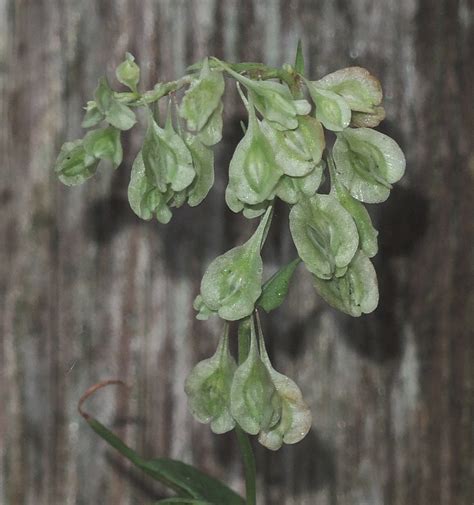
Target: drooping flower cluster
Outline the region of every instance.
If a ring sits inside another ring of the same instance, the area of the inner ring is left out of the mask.
[[[227,328],[214,356],[196,366],[186,384],[191,410],[199,421],[211,423],[213,431],[220,433],[230,430],[237,424],[248,433],[257,434],[264,445],[273,449],[300,440],[309,429],[310,416],[297,385],[273,369],[265,349],[260,327],[258,343],[253,322],[253,313],[258,306],[268,312],[277,308],[285,299],[292,275],[301,261],[306,266],[320,295],[332,306],[351,316],[360,316],[376,309],[379,297],[376,273],[370,259],[378,252],[377,233],[365,205],[383,202],[388,198],[392,187],[405,173],[405,157],[395,141],[374,129],[385,116],[380,83],[364,68],[352,67],[337,71],[313,82],[305,77],[301,53],[296,60],[295,67],[287,66],[277,69],[254,63],[233,65],[211,58],[191,67],[187,75],[176,81],[158,84],[150,91],[139,92],[140,71],[132,56],[128,54],[116,71],[117,80],[129,89],[125,92],[114,92],[105,78],[100,80],[92,101],[87,103],[83,127],[92,128],[83,138],[63,145],[55,166],[59,179],[67,185],[80,184],[95,174],[101,160],[116,168],[122,161],[121,133],[136,124],[135,107],[146,107],[147,125],[143,143],[133,163],[128,191],[130,206],[139,217],[167,223],[172,217],[172,208],[184,205],[196,206],[206,197],[214,182],[214,155],[212,149],[222,138],[224,73],[234,79],[248,115],[243,137],[236,148],[230,163],[225,198],[229,209],[250,218],[260,217],[260,223],[247,241],[216,258],[207,268],[194,304],[199,320],[215,314],[226,321],[238,321],[241,328],[250,317],[250,344],[246,358],[238,367],[230,356]],[[275,198],[289,205],[289,227],[298,257],[264,282],[261,252],[271,223]],[[159,121],[157,101],[172,94],[165,123]],[[332,149],[327,148],[325,131],[336,137]],[[187,87],[179,103],[179,91]]]
[[[189,375],[185,384],[185,390],[188,396],[190,408],[195,418],[201,422],[211,423],[211,429],[216,433],[223,433],[234,428],[236,423],[249,434],[258,435],[260,443],[270,449],[275,450],[279,449],[283,443],[292,444],[304,439],[311,426],[311,413],[302,396],[300,389],[292,380],[276,371],[272,366],[266,349],[259,321],[258,324],[259,336],[257,341],[254,321],[252,316],[249,326],[249,345],[246,357],[238,367],[228,351],[228,328],[227,323],[215,354],[210,358],[198,363]]]

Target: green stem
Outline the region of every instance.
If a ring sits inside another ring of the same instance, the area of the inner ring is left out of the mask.
[[[256,505],[256,465],[253,451],[248,435],[237,425],[235,429],[239,446],[242,456],[244,467],[244,471],[246,487],[246,501],[247,505]]]

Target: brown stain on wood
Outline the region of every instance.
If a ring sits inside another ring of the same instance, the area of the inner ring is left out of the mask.
[[[217,149],[217,184],[201,209],[178,210],[169,226],[138,222],[127,207],[126,188],[133,152],[117,174],[105,169],[83,188],[61,187],[50,170],[61,142],[80,136],[81,109],[105,68],[110,76],[126,49],[134,52],[143,68],[143,84],[149,89],[158,78],[171,79],[189,64],[207,54],[233,59],[290,61],[297,38],[303,38],[310,77],[353,64],[367,66],[384,84],[388,119],[382,127],[404,147],[408,162],[407,175],[387,203],[373,209],[381,235],[381,251],[377,261],[382,298],[377,313],[354,321],[336,314],[319,300],[301,271],[284,307],[264,321],[277,367],[299,381],[314,413],[314,429],[302,443],[273,454],[257,446],[261,502],[265,504],[469,505],[474,502],[474,261],[472,101],[474,30],[472,5],[465,0],[389,0],[360,2],[251,0],[155,1],[132,2],[3,0],[0,36],[1,150],[0,289],[0,504],[39,505],[109,503],[124,505],[152,502],[164,491],[122,464],[77,416],[76,404],[83,390],[99,380],[117,376],[136,387],[130,396],[105,392],[93,411],[145,455],[183,457],[242,489],[241,471],[232,435],[216,437],[185,413],[181,385],[192,364],[211,353],[220,328],[214,321],[199,323],[192,318],[190,302],[198,290],[200,277],[210,259],[243,238],[251,227],[225,209],[223,194],[230,151],[235,146],[241,110],[229,85],[224,143]],[[265,258],[274,266],[293,257],[284,208],[279,207]],[[141,135],[139,131],[126,136],[128,151],[137,152]]]

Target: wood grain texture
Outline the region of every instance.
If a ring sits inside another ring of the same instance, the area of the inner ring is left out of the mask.
[[[220,330],[216,322],[196,322],[191,305],[206,265],[216,255],[245,238],[253,225],[227,211],[223,199],[228,161],[239,138],[239,120],[243,112],[230,88],[227,96],[225,139],[217,150],[217,183],[207,201],[197,209],[179,209],[168,226],[138,221],[127,206],[126,192],[131,162],[140,145],[141,131],[125,135],[126,163],[115,173],[106,170],[81,188],[65,188],[57,182],[50,168],[62,141],[79,137],[82,108],[105,69],[110,76],[126,50],[134,53],[142,66],[144,87],[179,76],[189,64],[209,53],[231,60],[262,60],[272,64],[292,61],[298,37],[303,39],[308,75],[315,78],[335,69],[356,64],[369,68],[383,82],[388,119],[381,128],[399,142],[408,157],[407,174],[386,204],[372,207],[381,236],[381,250],[377,258],[381,295],[380,308],[372,315],[355,320],[338,315],[318,299],[306,275],[301,270],[284,307],[264,321],[276,367],[293,377],[301,386],[315,416],[312,432],[302,443],[273,454],[257,446],[260,505],[471,505],[474,501],[474,204],[473,89],[474,13],[470,0],[367,0],[352,2],[321,0],[0,0],[0,205],[0,503],[7,505],[126,505],[150,503],[164,492],[111,453],[77,416],[76,405],[81,393],[96,380],[119,377],[132,386],[129,396],[115,388],[102,392],[88,407],[146,456],[170,455],[196,464],[242,490],[242,476],[233,435],[216,436],[190,418],[182,390],[184,378],[194,362],[211,354]],[[283,206],[277,210],[265,257],[269,270],[294,256]]]

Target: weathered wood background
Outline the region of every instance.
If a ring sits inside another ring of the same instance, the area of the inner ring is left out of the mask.
[[[381,295],[380,308],[372,315],[355,320],[337,314],[318,299],[302,269],[287,304],[264,323],[277,367],[299,382],[315,416],[312,432],[302,443],[273,454],[257,446],[261,505],[471,505],[474,501],[474,197],[473,99],[474,17],[471,0],[368,0],[349,2],[329,0],[0,0],[0,79],[1,101],[0,146],[0,503],[11,505],[146,504],[160,497],[163,491],[110,452],[77,415],[76,404],[82,391],[103,378],[121,378],[133,387],[128,397],[116,387],[102,392],[88,407],[146,456],[170,455],[197,464],[242,490],[241,470],[233,435],[215,436],[190,418],[182,390],[187,370],[214,349],[219,329],[216,322],[196,322],[191,306],[202,274],[210,259],[243,239],[253,225],[226,210],[223,199],[229,156],[239,137],[240,108],[233,91],[228,93],[224,141],[217,151],[217,184],[205,204],[197,210],[179,209],[169,226],[139,222],[127,206],[126,191],[131,162],[139,146],[141,131],[125,135],[126,162],[114,175],[106,170],[82,188],[66,188],[57,182],[50,169],[62,141],[79,137],[82,108],[105,69],[110,74],[128,49],[142,64],[144,86],[180,76],[187,65],[209,53],[230,60],[263,60],[272,65],[292,61],[298,37],[303,38],[308,74],[314,78],[341,67],[358,64],[368,68],[383,81],[388,119],[382,128],[399,141],[408,158],[407,174],[386,204],[374,207],[374,216],[381,233],[381,251],[377,258]],[[285,209],[279,208],[265,257],[271,270],[294,255],[287,228]]]

